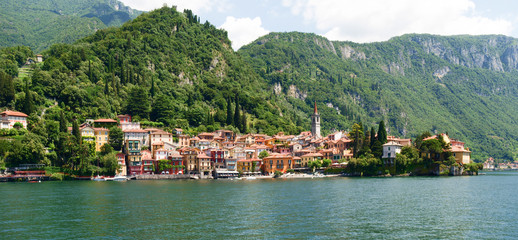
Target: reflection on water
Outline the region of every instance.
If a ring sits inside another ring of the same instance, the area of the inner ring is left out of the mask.
[[[0,204],[1,216],[0,239],[41,239],[99,238],[114,239],[140,238],[163,239],[179,238],[196,239],[232,239],[255,238],[265,239],[288,238],[292,239],[311,238],[354,238],[369,239],[392,238],[439,238],[443,239],[474,238],[506,239],[518,236],[515,225],[518,221],[515,189],[518,182],[518,172],[489,172],[485,175],[469,177],[353,178],[282,180],[228,181],[212,180],[100,182],[82,182],[1,183],[2,200]]]

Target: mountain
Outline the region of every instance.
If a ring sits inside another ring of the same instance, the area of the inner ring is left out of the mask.
[[[210,131],[226,126],[231,129],[246,132],[254,131],[275,134],[279,131],[290,133],[300,132],[302,128],[297,126],[290,116],[280,116],[283,107],[274,100],[273,94],[266,90],[267,84],[232,48],[226,32],[218,29],[207,22],[201,24],[198,17],[188,10],[179,13],[175,8],[164,7],[149,13],[144,13],[120,27],[98,30],[95,34],[79,40],[73,44],[55,44],[43,52],[44,62],[35,65],[31,78],[26,83],[20,78],[13,79],[16,92],[15,100],[7,99],[7,106],[20,110],[24,109],[27,105],[26,91],[30,94],[38,112],[57,101],[60,105],[46,112],[48,118],[58,120],[58,109],[65,109],[69,120],[76,118],[82,121],[88,118],[115,118],[117,114],[128,113],[141,122],[155,126],[190,128],[197,132]],[[14,47],[5,49],[6,54],[22,50]],[[17,72],[4,70],[14,76]],[[22,61],[25,55],[18,53]],[[28,91],[25,88],[26,84],[30,85]]]
[[[119,26],[123,23],[138,16],[141,12],[125,6],[120,2],[116,0],[85,0],[81,1],[59,0],[4,0],[0,2],[0,47],[23,45],[31,47],[35,52],[39,52],[56,43],[71,43],[81,38],[94,33],[98,30],[111,26]]]
[[[506,159],[516,158],[518,142],[518,128],[516,124],[518,117],[518,39],[502,36],[462,36],[406,35],[381,42],[361,44],[350,42],[332,41],[314,34],[293,32],[289,33],[271,33],[241,48],[238,52],[267,81],[270,90],[278,95],[278,101],[293,107],[297,115],[310,115],[313,100],[318,103],[324,130],[347,129],[356,121],[370,128],[382,119],[388,124],[389,134],[405,137],[413,137],[425,131],[447,132],[453,137],[466,142],[473,152],[473,158],[480,160],[489,156]],[[309,119],[302,124],[307,127]]]

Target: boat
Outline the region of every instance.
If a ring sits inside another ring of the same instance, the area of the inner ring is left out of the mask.
[[[128,179],[127,177],[119,175],[116,175],[113,179],[113,181],[127,181]]]
[[[94,181],[106,181],[106,179],[102,176],[97,175],[97,176],[91,179]]]

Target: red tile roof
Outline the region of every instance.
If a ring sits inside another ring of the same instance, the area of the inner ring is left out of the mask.
[[[5,110],[7,111],[5,111],[1,113],[0,114],[2,115],[13,116],[23,117],[27,117],[29,116],[24,113],[15,111]]]
[[[98,119],[93,121],[95,122],[93,123],[117,123],[117,121],[112,119]]]

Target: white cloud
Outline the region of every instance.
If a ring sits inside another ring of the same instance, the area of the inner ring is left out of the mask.
[[[242,46],[251,42],[255,40],[259,37],[265,35],[269,33],[269,31],[263,28],[261,18],[257,17],[253,19],[249,18],[236,18],[231,16],[227,16],[226,21],[219,27],[226,30],[230,39],[232,42],[232,46],[234,50],[238,50]]]
[[[446,35],[463,34],[501,34],[510,35],[513,29],[510,21],[499,19],[492,19],[478,15],[475,10],[475,4],[470,0],[393,0],[389,1],[381,0],[283,0],[282,5],[291,9],[292,14],[301,16],[308,22],[314,23],[317,29],[323,32],[325,36],[333,40],[346,40],[362,42],[384,41],[391,37],[409,33],[426,33]]]
[[[135,9],[141,10],[150,11],[157,8],[161,8],[165,3],[170,7],[175,5],[179,11],[183,11],[185,9],[189,9],[193,11],[193,13],[198,15],[202,13],[210,12],[215,10],[219,12],[224,12],[229,10],[233,6],[226,0],[213,1],[209,0],[119,0],[126,5],[131,7]]]

